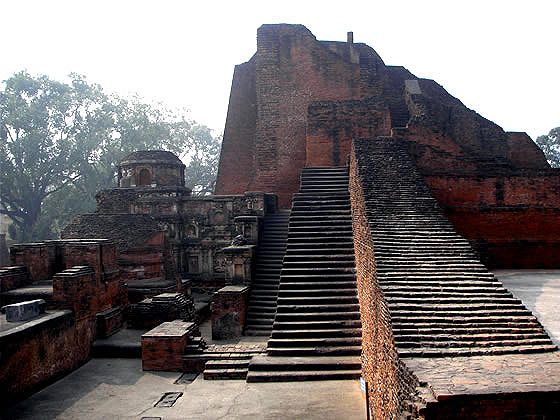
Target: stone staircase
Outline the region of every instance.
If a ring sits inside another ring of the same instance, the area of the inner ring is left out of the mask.
[[[379,283],[389,304],[395,341],[401,357],[426,357],[540,352],[557,350],[533,314],[517,299],[480,263],[469,243],[456,232],[443,213],[424,180],[412,163],[402,144],[391,138],[378,138],[374,140],[357,142],[358,169],[366,203],[366,209],[372,235]]]
[[[288,233],[288,223],[291,211],[281,211],[266,216],[264,220],[263,232],[256,257],[255,276],[252,286],[249,302],[245,335],[254,336],[269,336],[271,332],[276,309],[278,288],[283,259],[285,252]]]
[[[249,363],[248,382],[356,378],[360,377],[361,326],[354,271],[354,260],[350,204],[348,189],[348,169],[344,167],[328,168],[307,168],[303,170],[300,192],[295,195],[290,219],[288,241],[282,267],[275,320],[267,347],[267,356],[254,357]]]
[[[203,374],[203,379],[208,380],[246,379],[248,370],[249,363],[252,358],[257,357],[264,352],[264,345],[260,344],[237,345],[233,344],[227,345],[215,345],[211,344],[204,351],[201,357],[205,360],[205,364]]]

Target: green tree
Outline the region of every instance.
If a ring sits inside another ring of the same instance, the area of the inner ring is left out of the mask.
[[[4,82],[4,89],[0,94],[0,214],[7,214],[15,222],[9,233],[19,241],[39,240],[57,236],[59,232],[75,214],[92,211],[95,206],[95,195],[98,190],[115,185],[117,164],[126,154],[143,149],[164,149],[180,155],[187,149],[191,164],[187,169],[192,184],[206,187],[209,182],[207,174],[216,172],[212,165],[218,157],[209,157],[219,146],[219,140],[213,138],[207,127],[197,125],[188,119],[184,110],[171,110],[160,104],[147,104],[137,97],[126,99],[113,95],[105,94],[99,85],[88,83],[83,76],[72,74],[68,84],[57,82],[45,76],[33,77],[25,72],[19,72]],[[195,151],[192,147],[205,147],[204,152]],[[207,146],[216,142],[218,147]]]
[[[192,134],[188,142],[188,150],[183,159],[188,162],[187,166],[185,170],[186,185],[191,188],[194,195],[208,195],[214,192],[222,138],[213,136],[209,128],[205,126],[197,125],[190,130]]]
[[[543,135],[536,138],[536,143],[543,151],[548,161],[551,166],[556,168],[560,167],[560,127],[556,127],[551,130],[547,135]]]

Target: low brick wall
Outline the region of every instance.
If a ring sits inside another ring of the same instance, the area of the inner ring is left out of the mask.
[[[70,310],[52,311],[37,318],[0,332],[0,382],[1,386],[0,399],[0,406],[4,407],[17,401],[29,395],[75,369],[88,359],[91,345],[95,334],[94,323],[90,319],[76,322]]]
[[[192,333],[195,326],[195,323],[178,320],[164,323],[144,334],[141,339],[142,349],[142,366],[143,370],[161,371],[183,371],[185,363],[183,359],[187,345],[189,342],[189,337]]]
[[[374,419],[395,419],[405,409],[405,401],[411,399],[417,384],[417,380],[399,358],[393,337],[392,324],[387,302],[377,281],[376,266],[373,248],[373,241],[366,214],[366,206],[360,176],[365,176],[360,174],[356,158],[355,144],[351,153],[350,182],[349,186],[351,198],[354,245],[356,264],[356,273],[362,325],[362,376],[367,382],[368,386],[370,409]]]
[[[0,293],[8,291],[29,285],[31,283],[26,268],[21,266],[12,266],[10,267],[4,267],[0,268]]]

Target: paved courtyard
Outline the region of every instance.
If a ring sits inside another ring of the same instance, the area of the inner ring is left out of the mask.
[[[124,419],[159,418],[163,420],[182,419],[365,419],[365,402],[357,381],[292,382],[286,383],[247,383],[242,380],[218,381],[204,381],[200,375],[191,383],[175,383],[181,375],[177,373],[143,372],[140,359],[93,359],[81,368],[2,414],[1,419]],[[549,353],[545,355],[525,355],[510,357],[489,356],[447,361],[448,369],[442,369],[442,359],[422,360],[414,367],[417,374],[430,376],[436,393],[447,395],[469,392],[491,392],[500,390],[527,390],[559,388],[560,353]],[[560,343],[560,270],[504,270],[496,272],[499,279],[537,315],[556,343]],[[182,392],[183,394],[172,407],[154,407],[165,392]],[[502,385],[496,384],[496,378],[503,378]],[[538,362],[544,357],[543,363]]]
[[[560,270],[495,270],[495,275],[503,282],[504,286],[508,289],[528,307],[537,317],[541,322],[555,343],[560,347]]]

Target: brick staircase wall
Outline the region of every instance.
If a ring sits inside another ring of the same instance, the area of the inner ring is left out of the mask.
[[[351,157],[350,184],[357,277],[363,329],[362,375],[367,379],[371,390],[370,394],[372,411],[376,418],[393,418],[404,413],[417,384],[413,376],[402,366],[401,359],[411,357],[430,358],[435,357],[537,353],[557,350],[534,315],[517,299],[481,264],[469,243],[454,230],[400,141],[389,137],[380,137],[373,139],[355,140]]]
[[[405,403],[418,384],[415,376],[410,372],[399,358],[393,335],[391,318],[387,302],[377,280],[376,267],[373,246],[373,237],[369,226],[363,189],[359,177],[355,146],[351,151],[349,188],[352,206],[352,220],[356,266],[356,275],[362,326],[362,377],[366,380],[370,399],[370,408],[373,418],[388,419],[396,418],[403,410]]]

